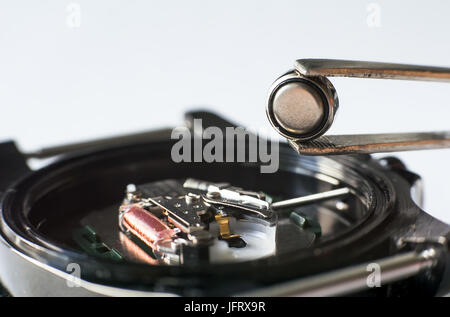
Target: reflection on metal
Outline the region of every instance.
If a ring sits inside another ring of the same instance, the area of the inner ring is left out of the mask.
[[[289,144],[300,154],[309,155],[330,155],[360,153],[373,153],[420,150],[446,148],[450,147],[450,132],[433,132],[429,133],[374,134],[360,135],[339,135],[323,136],[311,141],[302,142],[289,140]]]
[[[307,76],[345,77],[364,78],[392,79],[430,81],[443,82],[450,82],[450,68],[414,65],[359,61],[343,60],[321,59],[300,59],[295,62],[295,69],[301,74]]]
[[[311,204],[317,203],[325,200],[339,198],[345,196],[350,193],[350,188],[346,187],[324,192],[309,195],[295,198],[276,202],[271,205],[272,209],[277,210],[287,208],[298,207],[306,205]]]
[[[252,292],[237,295],[240,296],[262,296],[266,297],[273,296],[335,296],[348,294],[352,292],[369,289],[367,279],[370,273],[367,269],[371,263],[367,263],[347,268],[330,272],[269,287]],[[424,270],[434,266],[437,256],[436,249],[430,248],[420,252],[411,252],[382,259],[375,262],[381,271],[381,285],[383,285],[413,276]]]
[[[216,206],[227,206],[253,213],[264,218],[268,218],[271,216],[270,203],[265,200],[265,195],[261,192],[256,192],[244,190],[240,188],[232,186],[227,183],[217,183],[195,180],[197,179],[188,178],[183,185],[183,188],[199,190],[207,193],[201,197],[207,203]]]
[[[27,159],[34,158],[40,159],[47,158],[72,152],[81,151],[97,150],[102,148],[123,146],[131,144],[140,144],[153,141],[170,139],[172,129],[165,128],[167,129],[154,130],[110,137],[94,140],[51,147],[40,149],[37,151],[24,154]]]

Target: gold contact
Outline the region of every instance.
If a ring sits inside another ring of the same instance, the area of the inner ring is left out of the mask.
[[[241,237],[237,234],[231,234],[230,232],[229,221],[230,217],[219,215],[221,214],[216,214],[215,217],[216,222],[219,224],[220,236],[222,239],[226,240],[228,239]]]

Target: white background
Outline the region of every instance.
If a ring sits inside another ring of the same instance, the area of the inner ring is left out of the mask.
[[[450,67],[450,1],[273,1],[111,1],[10,1],[0,0],[0,139],[15,138],[25,152],[50,145],[181,124],[183,111],[199,106],[212,109],[245,126],[269,126],[264,111],[266,94],[271,83],[278,75],[291,68],[296,58],[338,58],[433,65]],[[334,84],[339,94],[341,108],[330,133],[365,133],[440,130],[449,129],[450,100],[448,84],[380,80],[334,79]],[[400,153],[410,169],[424,176],[427,211],[450,224],[449,150]],[[79,26],[74,15],[81,8]]]

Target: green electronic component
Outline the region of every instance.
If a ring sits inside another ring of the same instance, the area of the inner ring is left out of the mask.
[[[298,226],[316,234],[317,237],[321,236],[322,232],[320,223],[317,221],[298,212],[294,211],[295,212],[291,212],[289,217],[292,222]]]
[[[107,246],[105,243],[103,243],[98,235],[90,226],[87,225],[74,231],[73,236],[73,240],[77,243],[80,248],[88,254],[110,259],[117,260],[123,260],[122,255],[116,250]]]
[[[289,217],[291,221],[295,224],[300,227],[304,227],[306,223],[306,219],[297,213],[292,211]]]

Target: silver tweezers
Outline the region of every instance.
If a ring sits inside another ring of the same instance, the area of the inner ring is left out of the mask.
[[[327,77],[344,77],[390,79],[450,82],[450,68],[372,62],[320,59],[300,59],[295,62],[295,70],[287,73],[276,80],[270,91],[266,110],[270,122],[280,134],[286,137],[291,145],[299,154],[314,155],[324,155],[385,152],[446,148],[450,148],[450,131],[421,133],[362,134],[358,135],[323,135],[330,127],[338,107],[338,100],[336,91]]]

